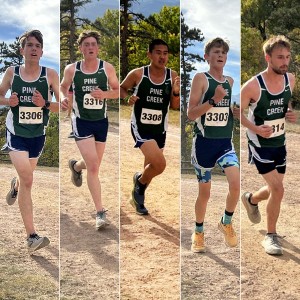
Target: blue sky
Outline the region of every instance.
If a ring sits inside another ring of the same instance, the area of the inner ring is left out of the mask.
[[[181,0],[181,10],[184,16],[186,24],[191,28],[195,27],[201,29],[205,39],[201,44],[197,43],[196,47],[191,47],[190,52],[199,53],[202,57],[204,54],[203,48],[206,41],[216,37],[220,37],[230,42],[230,49],[228,56],[227,63],[224,70],[224,74],[230,76],[234,79],[233,94],[234,95],[240,94],[240,0],[233,0],[229,1],[219,0]],[[196,65],[198,72],[208,71],[208,66],[206,62],[196,63]]]
[[[179,6],[180,4],[180,0],[163,0],[159,1],[155,0],[139,0],[139,2],[134,2],[131,8],[131,10],[137,13],[142,13],[143,15],[147,17],[151,14],[159,12],[163,6]]]
[[[91,3],[87,4],[81,9],[80,10],[80,16],[83,17],[90,19],[92,21],[96,21],[94,20],[98,17],[102,17],[107,9],[119,9],[119,0],[104,0],[96,1],[98,0],[93,0]]]
[[[45,1],[41,0],[14,0],[16,1],[3,0],[1,1],[0,18],[0,41],[3,41],[7,43],[13,43],[16,37],[28,30],[34,29],[38,29],[42,32],[44,39],[44,49],[43,56],[41,60],[41,64],[54,68],[58,73],[59,69],[59,53],[60,49],[59,26],[59,9],[60,1],[58,0]]]

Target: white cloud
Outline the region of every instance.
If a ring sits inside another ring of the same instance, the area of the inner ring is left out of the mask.
[[[44,39],[44,58],[57,64],[59,63],[60,43],[59,30],[60,22],[59,18],[60,6],[60,0],[54,0],[49,1],[45,0],[26,0],[10,1],[1,1],[0,19],[2,23],[11,24],[20,28],[21,33],[27,30],[36,29],[40,30],[42,32]]]
[[[233,0],[229,1],[221,0],[181,0],[182,11],[184,15],[185,21],[190,28],[194,28],[195,27],[200,29],[204,35],[205,41],[219,36],[220,37],[229,40],[230,44],[230,48],[239,52],[240,50],[240,0]]]

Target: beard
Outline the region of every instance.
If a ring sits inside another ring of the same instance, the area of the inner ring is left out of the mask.
[[[285,66],[278,67],[280,68],[272,67],[272,69],[275,73],[279,75],[283,75],[287,73],[288,69],[288,66],[284,65]]]

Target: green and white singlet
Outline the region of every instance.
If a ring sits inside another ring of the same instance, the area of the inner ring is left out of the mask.
[[[6,120],[6,127],[12,134],[23,137],[30,138],[36,137],[44,135],[49,119],[49,111],[48,109],[36,106],[32,101],[32,97],[35,90],[40,92],[45,100],[49,101],[50,90],[47,77],[47,67],[41,67],[41,71],[37,80],[31,81],[27,81],[22,78],[20,72],[20,67],[16,66],[14,69],[14,73],[11,88],[11,93],[18,93],[19,105],[10,108]]]
[[[292,94],[290,87],[288,75],[286,74],[283,75],[284,81],[285,82],[283,90],[277,94],[273,94],[268,91],[267,87],[264,81],[262,74],[259,74],[255,77],[258,81],[260,88],[260,96],[258,100],[254,103],[250,103],[248,115],[248,119],[254,124],[258,126],[265,124],[273,127],[273,134],[268,138],[264,138],[256,134],[252,131],[248,129],[247,131],[247,135],[249,143],[250,144],[257,147],[280,147],[285,145],[285,115],[288,108],[288,104]]]
[[[207,71],[204,74],[207,80],[207,89],[204,94],[200,100],[200,105],[206,102],[214,96],[215,90],[220,83],[226,91],[226,96],[215,106],[210,108],[206,113],[195,120],[194,129],[194,135],[198,134],[199,135],[207,138],[211,138],[215,139],[220,138],[231,138],[233,130],[233,115],[231,109],[231,96],[232,90],[229,82],[226,75],[224,81],[221,82],[212,77]]]
[[[135,88],[134,94],[140,98],[135,102],[131,118],[131,125],[138,130],[138,132],[142,133],[161,134],[167,131],[168,121],[168,113],[171,99],[172,83],[171,69],[165,67],[165,78],[161,84],[154,84],[150,77],[150,70],[148,65],[143,68],[143,75],[141,80]]]
[[[73,112],[75,116],[81,119],[93,121],[101,120],[107,117],[107,106],[106,99],[102,100],[93,98],[90,93],[92,91],[97,87],[104,91],[108,91],[108,78],[105,71],[104,64],[104,60],[99,60],[98,70],[94,73],[86,73],[82,71],[82,61],[76,62],[75,71],[72,88],[73,88]]]

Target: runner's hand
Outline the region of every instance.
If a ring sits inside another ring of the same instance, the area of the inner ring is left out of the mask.
[[[33,93],[32,100],[33,104],[34,104],[39,107],[43,107],[44,106],[46,102],[43,98],[43,97],[39,91],[37,90],[36,89]]]
[[[140,98],[138,96],[132,95],[131,95],[128,100],[128,104],[131,105],[135,104],[135,102]]]
[[[9,98],[8,101],[8,105],[12,107],[14,107],[18,105],[19,104],[19,100],[17,96],[18,94],[15,92],[13,92]]]
[[[273,128],[271,126],[267,125],[259,125],[261,126],[257,126],[257,134],[264,138],[267,138],[271,136],[273,132]]]
[[[295,112],[289,109],[288,109],[287,113],[285,115],[286,120],[292,123],[295,123],[297,120],[297,116]]]
[[[65,97],[61,102],[61,108],[64,112],[65,111],[69,108],[69,102],[67,97]]]
[[[227,94],[227,92],[223,87],[221,84],[217,86],[215,90],[214,96],[211,98],[214,99],[215,103],[219,103]]]

